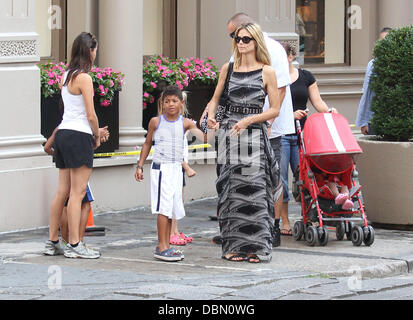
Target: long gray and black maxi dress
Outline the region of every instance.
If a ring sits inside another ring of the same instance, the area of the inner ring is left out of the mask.
[[[218,164],[221,164],[219,175],[216,184],[218,195],[218,217],[222,239],[222,256],[230,253],[249,254],[256,254],[263,262],[272,260],[272,238],[274,223],[274,200],[281,192],[279,165],[275,159],[273,150],[268,139],[266,123],[257,123],[250,126],[238,137],[230,137],[229,132],[236,123],[245,117],[251,116],[245,110],[245,108],[255,108],[261,114],[266,95],[262,74],[262,69],[249,72],[233,72],[230,76],[228,91],[228,102],[233,111],[227,110],[218,132]]]

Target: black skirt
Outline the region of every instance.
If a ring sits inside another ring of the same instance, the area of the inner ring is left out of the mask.
[[[94,140],[92,135],[83,132],[72,130],[63,129],[57,131],[54,143],[54,155],[56,166],[58,169],[79,168],[86,165],[89,168],[93,168],[94,144]]]

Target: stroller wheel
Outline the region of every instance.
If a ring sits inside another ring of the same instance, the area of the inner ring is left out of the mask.
[[[305,232],[304,229],[305,231],[304,225],[302,221],[296,221],[293,228],[293,239],[297,241],[300,241]]]
[[[305,234],[305,238],[309,246],[315,246],[319,241],[318,233],[316,228],[313,226],[309,226],[311,227],[308,227]]]
[[[328,228],[325,226],[317,228],[317,231],[318,235],[319,243],[321,246],[326,246],[328,242],[329,236]]]
[[[351,232],[351,239],[354,246],[360,246],[364,239],[364,234],[363,229],[359,226],[354,226]]]
[[[344,239],[345,231],[345,223],[343,222],[339,222],[336,226],[336,237],[338,241],[342,241]]]
[[[352,229],[354,228],[354,224],[351,220],[350,222],[347,222],[347,229],[345,233],[346,235],[347,240],[350,240],[348,241],[352,240],[351,235]]]
[[[369,226],[363,228],[364,233],[364,237],[363,241],[366,246],[370,246],[372,245],[374,241],[375,233],[373,227]]]

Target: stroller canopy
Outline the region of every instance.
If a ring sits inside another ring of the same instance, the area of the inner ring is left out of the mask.
[[[339,114],[327,113],[318,113],[311,115],[307,120],[303,132],[303,140],[306,156],[317,156],[339,154],[357,154],[362,153],[362,150],[355,138],[345,117]]]

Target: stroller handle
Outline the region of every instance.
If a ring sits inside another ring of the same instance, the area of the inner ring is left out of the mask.
[[[300,120],[295,120],[296,126],[296,130],[298,135],[300,135],[300,134],[302,130]]]

